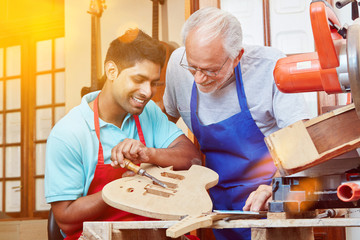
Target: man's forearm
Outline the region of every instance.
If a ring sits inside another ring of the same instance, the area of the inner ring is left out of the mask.
[[[106,209],[107,205],[102,199],[101,190],[100,192],[83,197],[81,197],[74,201],[63,201],[51,203],[53,213],[57,222],[59,226],[66,234],[70,234],[81,229],[84,221],[89,221],[94,220],[102,214],[105,209]]]
[[[160,149],[151,148],[152,154],[151,152],[150,162],[154,164],[158,165],[162,167],[173,166],[175,170],[185,170],[189,169],[192,164],[196,163],[201,162],[201,155],[199,151],[191,141],[184,135],[182,135],[175,140],[168,148]]]

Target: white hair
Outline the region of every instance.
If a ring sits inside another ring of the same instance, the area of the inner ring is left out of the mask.
[[[192,30],[196,30],[196,34],[204,40],[209,41],[218,37],[222,37],[224,41],[223,42],[223,47],[226,52],[230,58],[235,59],[238,55],[242,48],[242,32],[241,25],[237,18],[229,12],[213,7],[207,7],[199,10],[192,14],[187,20],[184,25],[182,29],[182,38],[184,46],[188,35]]]

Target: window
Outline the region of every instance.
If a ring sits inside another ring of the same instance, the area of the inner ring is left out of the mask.
[[[47,217],[50,206],[45,202],[44,193],[44,177],[46,140],[52,127],[65,113],[65,94],[64,90],[65,82],[64,45],[64,0],[42,0],[38,4],[24,0],[5,0],[0,3],[0,12],[5,13],[0,15],[0,26],[2,30],[0,34],[0,211],[12,217]]]

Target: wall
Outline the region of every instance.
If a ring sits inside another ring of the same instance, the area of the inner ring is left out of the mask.
[[[91,49],[90,45],[91,33],[91,16],[87,11],[90,5],[90,0],[65,0],[65,48],[66,80],[65,92],[66,98],[66,112],[80,103],[81,98],[80,93],[83,86],[90,86],[90,53]],[[127,28],[137,26],[150,35],[152,34],[152,0],[123,0],[119,1],[113,0],[106,1],[107,9],[105,9],[101,18],[101,43],[102,59],[104,59],[109,43],[118,36],[124,33]],[[159,40],[172,41],[181,44],[180,30],[185,20],[185,7],[184,0],[166,0],[164,5],[160,5],[159,10]]]

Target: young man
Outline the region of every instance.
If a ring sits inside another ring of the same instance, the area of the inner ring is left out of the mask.
[[[308,118],[304,100],[301,95],[293,94],[283,94],[277,89],[273,77],[273,71],[276,61],[285,55],[273,48],[258,46],[243,46],[241,25],[236,17],[225,11],[215,8],[203,8],[191,15],[183,27],[182,36],[185,47],[180,48],[173,52],[168,64],[165,94],[163,98],[165,108],[169,118],[175,123],[180,116],[194,134],[200,144],[202,152],[206,155],[206,166],[216,171],[219,175],[219,184],[209,190],[215,209],[224,210],[246,210],[257,211],[267,208],[267,202],[271,196],[270,182],[276,171],[275,167],[264,142],[264,137],[275,131],[299,120]],[[226,229],[213,231],[217,239],[250,239],[250,229]]]
[[[101,192],[104,185],[122,176],[127,170],[112,167],[123,163],[125,157],[135,163],[147,162],[164,167],[173,165],[175,169],[188,169],[194,159],[200,159],[199,153],[189,139],[171,122],[167,118],[151,99],[153,95],[160,77],[160,70],[164,62],[165,54],[163,47],[158,41],[153,39],[140,30],[136,29],[127,31],[124,35],[116,39],[111,43],[106,56],[105,65],[106,82],[101,92],[94,92],[84,96],[80,105],[71,110],[68,114],[55,125],[47,141],[45,184],[45,195],[47,200],[51,205],[55,218],[59,226],[69,239],[77,239],[82,231],[82,225],[84,221],[145,220],[145,217],[138,216],[109,207],[102,199]]]

